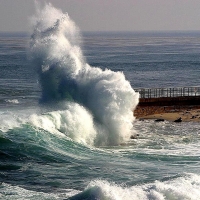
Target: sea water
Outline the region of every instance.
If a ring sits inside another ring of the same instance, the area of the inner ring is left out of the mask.
[[[0,181],[0,199],[63,199],[82,200],[107,199],[111,200],[132,199],[140,200],[187,199],[200,200],[200,135],[199,124],[192,122],[177,123],[165,122],[156,123],[151,120],[139,121],[131,114],[138,102],[139,94],[133,90],[138,88],[199,86],[200,66],[200,32],[186,33],[82,33],[68,15],[48,4],[43,8],[37,10],[31,22],[33,28],[30,34],[8,33],[0,33]],[[138,135],[137,139],[130,140],[130,135]]]

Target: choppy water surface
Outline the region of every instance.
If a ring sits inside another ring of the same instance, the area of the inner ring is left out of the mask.
[[[48,5],[35,16],[32,36],[21,34],[0,34],[0,42],[0,132],[0,199],[74,199],[78,200],[91,199],[108,199],[112,200],[121,199],[190,199],[195,200],[200,199],[200,135],[199,124],[190,122],[177,124],[169,122],[156,123],[150,120],[142,121],[134,120],[131,109],[135,107],[138,101],[138,94],[131,88],[146,87],[199,86],[199,55],[200,33],[84,33],[81,41],[78,31],[73,21],[66,15],[52,6]],[[132,134],[137,135],[137,139],[129,140]]]

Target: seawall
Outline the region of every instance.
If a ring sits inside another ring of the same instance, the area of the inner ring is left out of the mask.
[[[136,108],[134,112],[134,116],[137,118],[143,117],[149,115],[157,114],[162,113],[175,112],[179,112],[184,110],[199,109],[200,109],[200,96],[191,96],[185,97],[187,96],[182,96],[180,97],[169,97],[149,98],[141,98],[139,99],[139,103]]]

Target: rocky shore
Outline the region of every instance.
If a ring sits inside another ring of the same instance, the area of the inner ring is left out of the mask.
[[[140,100],[139,104],[138,105],[134,111],[134,116],[138,119],[153,119],[159,121],[167,120],[168,121],[174,121],[178,119],[181,119],[178,121],[188,122],[192,121],[193,122],[200,122],[200,102],[198,98],[194,103],[193,103],[190,98],[187,102],[187,100],[188,99],[184,98],[184,102],[182,99],[170,98],[166,98],[164,99],[165,101],[162,99],[156,98],[158,99],[146,99]]]
[[[180,122],[182,121],[185,122],[200,122],[200,109],[185,109],[187,110],[178,111],[168,112],[156,114],[152,114],[141,116],[136,116],[136,119],[141,119],[139,120],[146,119],[153,119],[159,121],[167,120],[168,121],[172,121],[174,122],[176,120],[181,119]]]

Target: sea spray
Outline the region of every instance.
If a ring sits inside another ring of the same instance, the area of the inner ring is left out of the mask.
[[[54,111],[41,115],[34,114],[30,116],[30,121],[34,126],[48,131],[57,135],[63,135],[63,133],[67,133],[67,136],[76,141],[85,144],[93,145],[94,140],[96,136],[96,132],[93,125],[92,115],[82,106],[76,103],[70,103],[66,104],[65,110]]]
[[[185,199],[196,200],[200,198],[200,176],[195,174],[186,174],[182,177],[180,177],[166,181],[160,182],[162,181],[155,181],[154,183],[150,183],[142,185],[138,185],[130,187],[121,186],[110,182],[101,180],[97,180],[91,181],[87,187],[84,191],[73,196],[68,199],[72,200],[93,199],[98,199],[121,200],[133,200],[131,199],[138,200],[166,200]]]
[[[103,200],[149,200],[177,200],[181,199],[186,200],[196,200],[200,199],[200,179],[199,175],[191,174],[186,174],[185,176],[177,178],[167,181],[156,181],[151,183],[129,187],[115,184],[111,182],[100,180],[94,180],[89,183],[85,190],[81,192],[81,191],[73,189],[66,189],[59,193],[56,193],[55,190],[47,192],[45,192],[34,190],[29,190],[19,186],[13,185],[6,183],[2,183],[0,189],[1,199],[37,199],[41,200],[46,199],[57,199],[80,200],[92,200],[96,199]]]
[[[97,67],[92,67],[85,62],[79,43],[80,40],[79,31],[75,24],[68,15],[55,8],[51,4],[47,4],[43,9],[38,9],[36,16],[32,18],[33,32],[30,43],[30,48],[34,67],[37,68],[39,75],[42,92],[41,103],[47,103],[51,102],[55,106],[52,106],[52,112],[62,112],[62,116],[59,123],[64,123],[67,128],[60,130],[77,141],[83,141],[84,135],[90,136],[93,141],[92,143],[96,145],[116,145],[126,140],[130,137],[132,128],[132,123],[134,119],[133,110],[138,102],[138,94],[132,88],[122,72],[114,72],[108,69],[104,70]],[[66,109],[60,108],[57,105],[62,103]],[[75,108],[69,111],[69,105]],[[79,109],[78,116],[73,113],[77,113],[76,109]],[[83,117],[81,120],[77,117]]]

